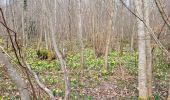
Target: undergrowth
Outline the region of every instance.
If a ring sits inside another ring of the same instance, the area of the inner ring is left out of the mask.
[[[84,64],[84,68],[83,70],[80,66],[80,53],[69,52],[65,58],[66,63],[69,74],[71,87],[71,97],[73,100],[77,100],[85,98],[88,100],[93,100],[94,97],[95,99],[95,94],[89,90],[99,86],[103,83],[107,83],[111,82],[115,85],[121,87],[113,87],[114,90],[118,89],[117,92],[118,93],[125,90],[123,89],[126,88],[130,90],[131,91],[137,91],[137,85],[138,63],[138,56],[137,52],[124,52],[122,56],[118,52],[114,51],[109,52],[108,58],[108,62],[109,68],[107,71],[104,67],[104,57],[96,57],[94,51],[91,49],[85,49],[84,52],[84,59],[85,57]],[[26,50],[26,58],[27,62],[31,65],[32,69],[38,74],[42,82],[46,84],[53,92],[53,94],[62,98],[64,95],[64,86],[63,73],[62,73],[58,59],[52,60],[40,60],[37,55],[36,50],[30,48]],[[155,58],[153,63],[154,81],[154,94],[155,98],[161,98],[161,96],[165,96],[168,94],[162,94],[167,91],[168,86],[167,82],[168,78],[168,65],[164,63],[160,60],[160,55],[158,52]],[[120,79],[121,71],[119,68],[123,68],[123,70],[128,74],[125,77],[125,80]],[[136,96],[131,96],[131,94],[126,94],[128,97],[133,98],[137,98],[138,94],[133,94]],[[130,76],[134,78],[133,79],[129,78],[126,78],[126,77]],[[165,89],[161,94],[160,89]],[[2,72],[2,67],[1,70]],[[2,82],[1,85],[3,84]]]

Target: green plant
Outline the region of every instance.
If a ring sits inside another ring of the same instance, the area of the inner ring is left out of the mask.
[[[57,96],[55,95],[62,97],[64,97],[64,91],[63,91],[60,89],[53,89],[53,95]]]
[[[80,67],[80,62],[79,64],[80,60],[80,54],[79,53],[74,55],[73,54],[69,54],[66,58],[66,62],[68,67],[71,68],[75,69],[76,68]]]

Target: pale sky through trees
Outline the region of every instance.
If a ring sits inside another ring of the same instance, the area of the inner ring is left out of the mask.
[[[5,4],[5,0],[0,0],[0,5],[1,5]]]
[[[1,5],[2,4],[6,4],[6,1],[10,1],[8,0],[0,0]]]

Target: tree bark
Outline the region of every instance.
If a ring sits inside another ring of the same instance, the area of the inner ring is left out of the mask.
[[[26,65],[29,71],[33,76],[35,78],[36,82],[41,89],[45,91],[48,95],[50,99],[51,100],[56,100],[55,97],[50,89],[49,89],[41,82],[40,81],[39,77],[37,75],[33,70],[32,72],[31,66],[29,66],[26,62]]]
[[[0,64],[6,69],[7,73],[12,80],[16,85],[18,89],[20,94],[21,100],[30,100],[31,99],[29,95],[29,90],[28,92],[26,83],[21,77],[16,70],[11,64],[7,57],[2,53],[0,53]]]
[[[147,83],[148,93],[148,97],[152,97],[152,54],[151,49],[152,51],[151,44],[151,39],[150,34],[146,28],[145,27],[146,41],[146,62],[147,76]],[[149,0],[145,0],[143,1],[144,5],[144,19],[147,26],[150,26],[149,21]]]
[[[145,27],[143,22],[137,18],[138,36],[138,51],[139,55],[138,68],[138,86],[139,94],[139,98],[143,100],[147,100],[148,99],[147,88],[147,84],[146,69],[146,51],[145,34],[144,27]],[[136,11],[136,15],[137,15],[141,18],[143,19],[143,14],[142,7],[143,3],[142,0],[135,0],[134,3],[135,1]]]
[[[25,28],[25,11],[23,6],[22,11],[22,19],[21,17],[22,21],[22,45],[25,46],[25,40],[26,42],[25,38],[26,40],[25,36],[26,38]],[[24,2],[23,5],[24,7]]]
[[[131,41],[130,50],[132,53],[134,50],[134,40],[135,34],[134,30],[136,23],[133,27],[132,32],[131,39],[130,43]]]
[[[54,18],[55,24],[53,27],[53,23],[52,22],[53,22],[53,18],[51,18],[51,28],[50,37],[52,39],[50,39],[52,43],[52,45],[54,49],[56,56],[57,57],[58,57],[62,71],[63,71],[65,84],[65,95],[64,100],[69,100],[70,94],[70,83],[67,70],[66,67],[66,63],[63,58],[61,52],[59,50],[58,46],[56,42],[57,42],[56,39],[55,33],[56,31],[54,27],[54,26],[56,27],[57,26],[56,23],[56,18]],[[55,2],[55,9],[56,7],[56,0]],[[56,15],[56,10],[55,12],[55,17]]]
[[[56,43],[55,35],[53,31],[51,34],[52,43],[54,48],[54,52],[55,51],[57,57],[59,58],[60,65],[62,70],[64,74],[65,88],[65,96],[64,100],[69,100],[70,88],[70,84],[68,74],[66,67],[66,65],[61,53],[60,52]]]
[[[81,4],[81,0],[79,0],[77,1],[78,5],[77,11],[78,9],[77,13],[78,23],[78,36],[80,44],[80,51],[81,49],[80,54],[81,55],[80,58],[81,68],[84,68],[84,52],[83,54],[84,50],[83,38],[82,29],[82,13]]]
[[[114,0],[110,0],[109,4],[110,3],[109,5],[111,6],[108,8],[109,19],[110,17],[108,25],[108,30],[106,44],[105,54],[104,58],[105,64],[104,65],[107,70],[108,70],[108,60],[109,48],[111,39],[111,35],[113,32],[114,28],[113,24],[114,16]]]

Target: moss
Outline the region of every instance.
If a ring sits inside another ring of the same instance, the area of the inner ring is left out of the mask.
[[[55,53],[50,51],[51,50],[45,49],[44,48],[42,49],[37,50],[37,55],[39,59],[44,60],[52,60],[56,58],[55,55]]]
[[[53,52],[48,52],[48,55],[47,53],[48,60],[52,60],[56,58],[55,55],[55,53]]]

